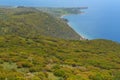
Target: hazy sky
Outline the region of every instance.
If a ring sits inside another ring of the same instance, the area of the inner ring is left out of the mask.
[[[95,8],[97,11],[99,7],[99,11],[101,9],[106,9],[104,8],[109,9],[113,8],[114,5],[117,9],[119,6],[120,0],[0,0],[0,5],[4,5],[3,6],[5,5],[10,6],[29,6],[33,7],[31,6],[46,7],[79,7],[84,6],[82,7],[86,6],[84,7],[89,7],[90,9]]]
[[[81,6],[81,2],[85,0],[0,0],[0,5],[8,5],[9,6],[10,5],[15,6],[19,5],[28,6],[53,6],[51,7],[60,6],[62,7],[67,6],[71,6],[71,5],[75,7],[79,6],[77,7]]]

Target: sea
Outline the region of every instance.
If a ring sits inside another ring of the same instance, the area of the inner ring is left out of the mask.
[[[120,1],[116,0],[100,0],[100,1],[98,0],[94,1],[96,0],[91,0],[91,1],[88,5],[84,5],[88,7],[88,9],[82,10],[84,13],[75,15],[71,14],[73,15],[67,15],[63,17],[69,20],[68,24],[78,33],[87,39],[106,39],[115,41],[120,42],[120,4],[119,6]],[[87,2],[87,1],[88,0],[84,1]],[[93,1],[95,2],[92,2]]]
[[[69,20],[68,24],[79,34],[86,38],[87,39],[106,39],[115,41],[120,42],[120,0],[1,0],[0,3],[0,5],[16,6],[21,5],[19,6],[23,6],[46,7],[88,7],[88,9],[84,9],[82,14],[73,14],[64,16],[64,18],[68,19]]]

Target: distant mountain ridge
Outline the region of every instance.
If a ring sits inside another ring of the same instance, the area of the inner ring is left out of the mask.
[[[0,35],[7,35],[5,34],[11,35],[11,34],[13,35],[17,35],[27,37],[41,35],[50,36],[60,38],[74,40],[78,40],[83,39],[82,37],[75,32],[72,28],[68,26],[66,22],[65,22],[60,19],[53,17],[50,15],[46,13],[40,11],[34,8],[26,8],[22,7],[24,8],[0,8]]]

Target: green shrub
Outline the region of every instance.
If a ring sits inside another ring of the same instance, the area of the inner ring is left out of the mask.
[[[103,76],[100,74],[95,74],[97,75],[92,75],[88,78],[90,78],[90,80],[105,80]]]
[[[118,71],[119,72],[115,72],[113,80],[120,80],[120,72]]]
[[[61,69],[57,69],[59,70],[54,71],[54,75],[60,77],[65,77],[66,75],[65,76],[65,71]]]

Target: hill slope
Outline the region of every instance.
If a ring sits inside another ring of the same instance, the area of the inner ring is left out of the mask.
[[[71,41],[59,39],[56,39],[42,36],[30,38],[25,38],[17,36],[0,36],[0,79],[3,80],[7,79],[10,80],[119,80],[120,78],[120,44],[111,41],[103,40],[82,41]]]
[[[80,36],[71,28],[63,21],[57,18],[53,17],[46,13],[41,12],[33,8],[0,8],[0,35],[12,34],[26,37],[27,35],[27,37],[41,35],[57,37],[57,38],[70,39],[78,40],[83,37]]]
[[[0,80],[119,80],[120,78],[120,44],[118,43],[107,40],[97,39],[99,40],[85,40],[81,41],[79,40],[80,36],[71,29],[66,23],[47,14],[36,10],[37,9],[29,8],[1,8],[0,11]],[[75,39],[73,40],[65,40],[67,39]],[[64,38],[62,39],[59,38]]]

